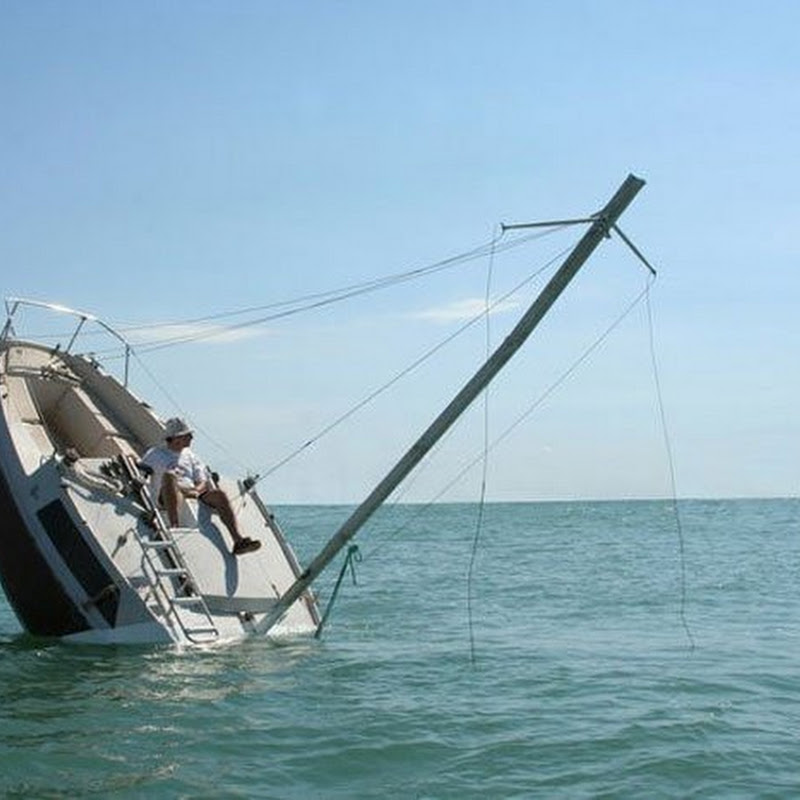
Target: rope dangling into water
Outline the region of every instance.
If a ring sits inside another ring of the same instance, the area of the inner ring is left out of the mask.
[[[654,328],[649,288],[649,282],[645,291],[645,302],[648,321],[650,354],[660,419],[669,469],[671,492],[671,502],[675,520],[679,552],[680,574],[680,601],[679,616],[690,646],[690,652],[695,650],[695,642],[689,626],[686,614],[686,576],[685,543],[677,495],[677,488],[674,463],[670,436],[665,413],[655,349]]]
[[[470,646],[470,659],[473,666],[476,662],[474,627],[472,604],[473,598],[473,576],[479,540],[482,529],[485,505],[489,452],[490,448],[489,433],[489,387],[484,390],[483,422],[484,426],[482,476],[479,506],[472,546],[467,578],[467,603]],[[487,359],[491,351],[491,333],[490,308],[491,285],[494,265],[495,245],[503,235],[502,229],[500,234],[493,239],[488,262],[485,295],[485,346]]]
[[[351,574],[353,585],[357,585],[357,580],[355,568],[355,564],[361,562],[362,558],[358,546],[354,544],[348,548],[346,557],[339,574],[327,606],[315,633],[315,638],[320,638],[323,629],[329,617],[338,594],[343,579],[349,567]]]

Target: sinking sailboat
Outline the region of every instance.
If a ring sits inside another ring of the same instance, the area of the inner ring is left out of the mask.
[[[322,620],[310,586],[518,350],[601,241],[617,228],[615,223],[645,182],[630,175],[603,209],[586,220],[588,230],[510,334],[306,567],[302,568],[272,513],[260,497],[253,480],[219,477],[219,486],[232,499],[241,534],[263,543],[259,551],[234,557],[217,519],[203,503],[182,496],[178,526],[170,525],[141,468],[142,454],[165,438],[164,422],[128,388],[128,363],[131,347],[120,333],[91,315],[51,304],[19,299],[7,300],[7,320],[0,336],[0,580],[19,621],[29,633],[76,642],[206,644],[235,641],[254,635],[287,636],[315,633]],[[16,334],[17,315],[31,306],[76,319],[73,332],[59,345],[26,339]],[[97,324],[124,347],[126,365],[120,378],[105,372],[93,358],[72,350],[85,324]]]
[[[143,642],[208,643],[244,637],[300,575],[299,565],[274,518],[254,488],[220,477],[220,486],[232,499],[241,532],[263,544],[257,552],[236,558],[210,509],[196,500],[181,497],[179,527],[171,527],[152,495],[139,461],[147,449],[164,441],[164,424],[127,387],[86,356],[72,353],[70,341],[63,347],[21,340],[14,335],[15,316],[31,304],[76,318],[76,326],[96,321],[88,315],[48,304],[8,300],[9,317],[0,342],[0,579],[21,624],[32,634],[93,643],[128,643]],[[314,632],[320,618],[314,601],[307,592],[272,631],[278,635]]]

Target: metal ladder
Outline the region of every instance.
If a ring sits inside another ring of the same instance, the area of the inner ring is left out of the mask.
[[[137,527],[133,529],[144,554],[144,574],[165,616],[172,617],[187,639],[196,644],[213,642],[219,638],[219,631],[191,571],[152,497],[145,479],[140,472],[136,459],[128,455],[119,455],[118,460],[125,478],[145,510],[148,526],[153,530],[150,537]],[[201,624],[195,624],[188,616],[189,611],[195,617],[199,615],[202,619]]]

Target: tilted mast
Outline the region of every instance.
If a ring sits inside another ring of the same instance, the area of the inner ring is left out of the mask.
[[[646,182],[633,175],[629,175],[603,209],[591,217],[593,223],[527,311],[507,337],[427,429],[368,496],[355,510],[270,611],[255,627],[258,632],[265,633],[269,631],[391,494],[487,386],[522,345],[603,239],[609,235],[617,220]]]

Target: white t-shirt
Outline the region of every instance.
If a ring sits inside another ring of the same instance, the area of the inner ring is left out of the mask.
[[[177,452],[165,446],[156,446],[147,451],[141,461],[153,469],[152,484],[153,497],[158,498],[164,473],[171,472],[176,476],[179,488],[193,489],[197,484],[207,480],[207,469],[205,465],[188,447]]]

